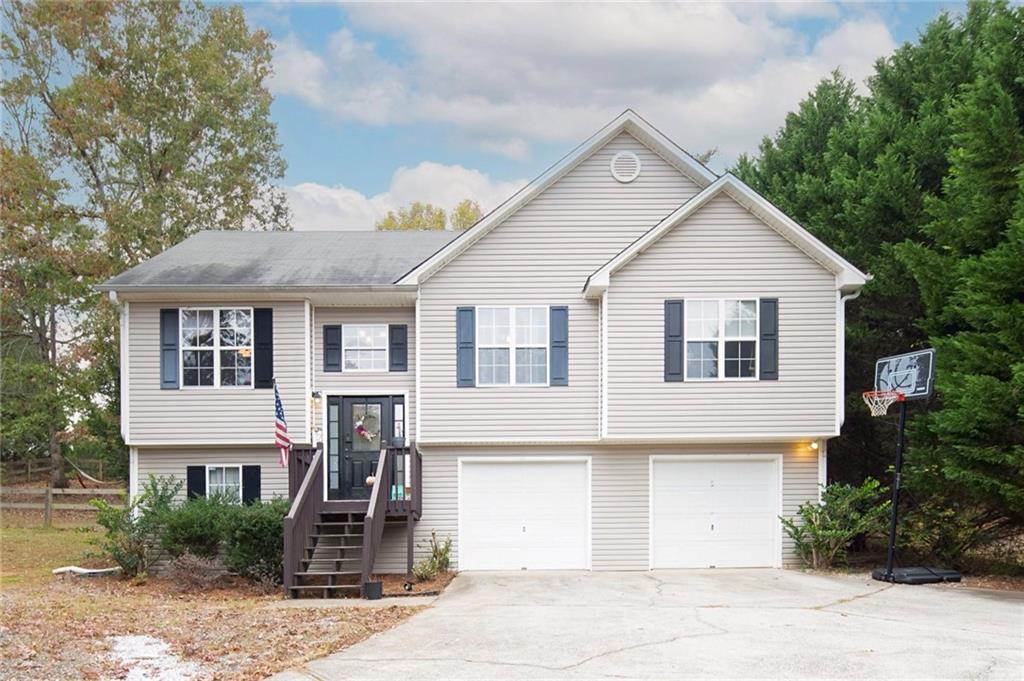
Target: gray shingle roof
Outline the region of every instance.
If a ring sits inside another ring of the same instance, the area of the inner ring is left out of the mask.
[[[135,288],[219,287],[250,288],[291,286],[296,287],[323,287],[391,284],[457,236],[460,232],[446,231],[385,232],[376,231],[276,232],[205,231],[194,235],[157,256],[112,278],[100,286],[100,290],[119,290]]]

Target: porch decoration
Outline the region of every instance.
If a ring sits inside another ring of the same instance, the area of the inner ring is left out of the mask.
[[[364,421],[358,421],[355,426],[355,433],[368,442],[372,442],[378,435],[378,433],[372,432],[364,426]]]

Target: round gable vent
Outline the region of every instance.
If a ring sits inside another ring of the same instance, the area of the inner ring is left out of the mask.
[[[635,180],[639,176],[641,169],[641,163],[639,158],[635,153],[628,151],[623,151],[614,155],[610,163],[610,170],[613,177],[618,181],[622,183],[629,183]]]

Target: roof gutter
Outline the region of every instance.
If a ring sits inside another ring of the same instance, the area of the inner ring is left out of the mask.
[[[283,292],[299,294],[318,293],[333,293],[414,292],[418,289],[416,285],[377,284],[344,286],[295,286],[286,284],[269,286],[231,285],[137,285],[101,284],[95,287],[96,291],[112,294],[116,297],[117,293],[171,293],[175,294],[190,293],[278,293]]]

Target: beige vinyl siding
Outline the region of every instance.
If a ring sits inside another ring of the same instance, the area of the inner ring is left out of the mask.
[[[181,483],[181,489],[176,499],[183,502],[186,497],[187,467],[198,465],[261,465],[261,501],[270,501],[276,498],[288,498],[288,484],[287,469],[278,465],[278,451],[272,447],[203,447],[149,448],[141,447],[138,451],[139,492],[142,492],[150,475],[157,477],[170,477]]]
[[[598,303],[582,299],[581,290],[588,275],[700,190],[696,184],[634,138],[624,133],[614,139],[420,285],[421,377],[421,439],[430,441],[499,438],[567,438],[596,437],[598,429],[599,383]],[[523,386],[456,388],[455,309],[465,305],[569,305],[569,385],[565,387],[527,387]],[[640,155],[643,168],[640,177],[630,184],[620,184],[610,175],[609,162],[616,152],[630,150]]]
[[[786,443],[754,443],[724,445],[652,446],[548,446],[423,448],[424,472],[423,516],[415,527],[416,560],[424,556],[432,529],[442,541],[447,535],[453,539],[452,560],[458,566],[458,461],[460,457],[591,456],[591,519],[592,569],[597,570],[649,570],[649,513],[650,460],[652,455],[782,454],[782,513],[787,517],[794,516],[800,503],[818,499],[818,455],[806,442]],[[400,572],[405,570],[405,528],[388,528],[375,567],[380,572]],[[791,540],[782,533],[783,564],[791,567],[798,563]]]
[[[836,426],[836,293],[834,276],[728,197],[718,196],[612,276],[608,294],[608,437],[627,437],[638,432],[654,437],[832,434]],[[731,298],[775,297],[779,299],[779,377],[777,381],[664,381],[664,303],[665,299]]]
[[[330,395],[355,396],[406,396],[407,438],[415,439],[415,333],[415,310],[407,308],[349,308],[315,307],[313,313],[315,327],[314,336],[314,389]],[[324,372],[323,326],[337,324],[404,324],[408,326],[408,371],[402,372]]]
[[[274,369],[292,441],[296,443],[309,442],[306,430],[308,400],[307,396],[305,302],[274,303],[239,301],[228,303],[176,303],[171,304],[132,302],[129,307],[129,443],[137,446],[173,444],[274,444],[274,391],[270,389],[238,388],[184,388],[165,390],[160,388],[160,309],[188,307],[273,307]]]

